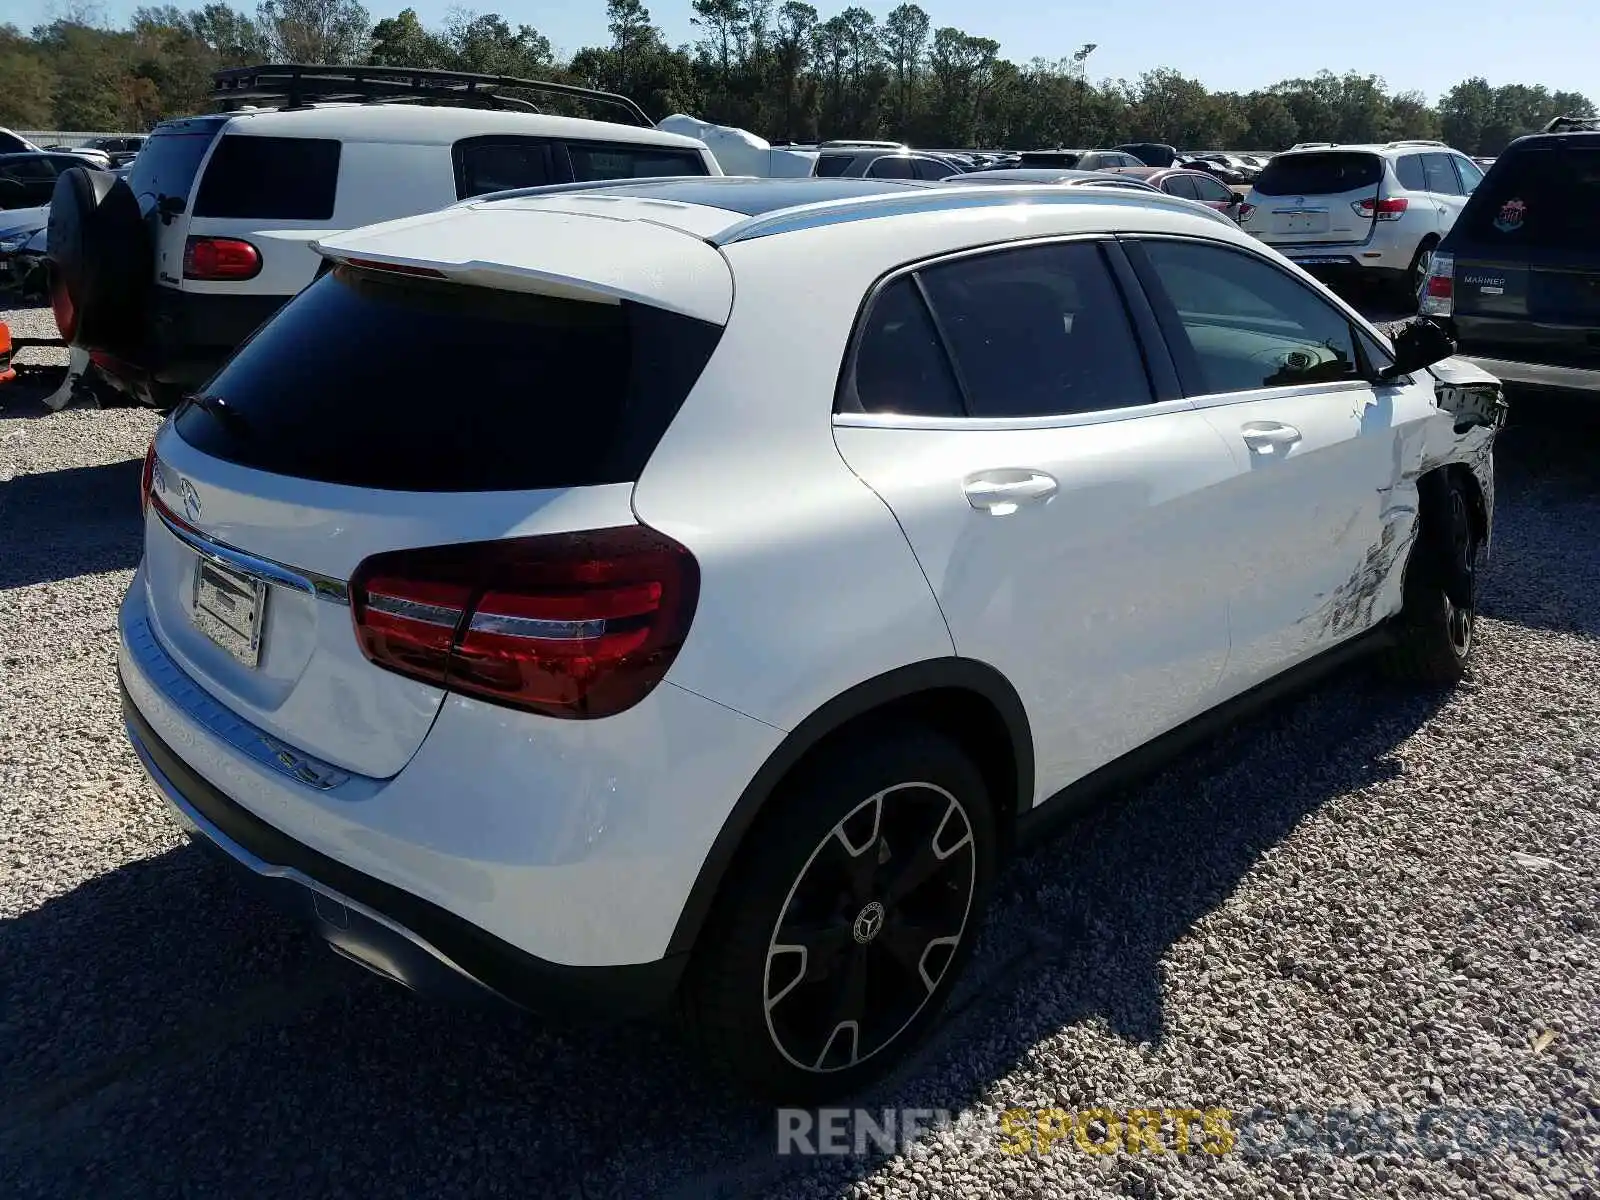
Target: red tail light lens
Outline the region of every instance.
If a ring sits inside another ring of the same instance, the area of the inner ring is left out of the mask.
[[[371,662],[406,676],[507,705],[564,718],[597,718],[620,712],[638,702],[664,677],[687,633],[698,598],[699,567],[686,547],[643,525],[387,553],[364,560],[351,582],[352,615],[359,644]]]
[[[1258,206],[1247,202],[1241,202],[1238,209],[1238,219],[1241,223],[1249,219],[1251,215],[1255,212]]]
[[[237,239],[190,236],[186,242],[183,273],[186,279],[206,281],[238,281],[253,278],[260,272],[262,265],[261,253],[249,242]]]
[[[1435,252],[1430,263],[1429,274],[1424,283],[1419,298],[1419,312],[1424,315],[1439,317],[1449,317],[1453,315],[1453,255]]]
[[[1369,197],[1353,203],[1352,208],[1360,216],[1385,221],[1398,220],[1408,210],[1408,200],[1404,198],[1389,198],[1380,200],[1376,197]]]
[[[141,474],[140,494],[141,516],[147,515],[152,495],[156,457],[154,437],[152,438],[144,457]]]

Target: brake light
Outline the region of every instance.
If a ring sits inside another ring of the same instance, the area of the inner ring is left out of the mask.
[[[262,261],[260,253],[253,244],[239,239],[190,236],[185,245],[183,273],[186,279],[205,281],[240,281],[255,277],[261,271]]]
[[[616,714],[643,699],[665,675],[686,636],[698,600],[699,569],[691,553],[679,543],[642,525],[377,554],[360,564],[351,582],[351,606],[356,636],[365,656],[378,666],[462,693],[559,718],[594,718]]]
[[[1428,275],[1422,287],[1419,297],[1419,314],[1438,317],[1450,317],[1453,313],[1453,255],[1436,253],[1432,257]]]
[[[1408,209],[1408,200],[1404,198],[1386,198],[1381,200],[1373,196],[1352,203],[1352,208],[1359,216],[1384,221],[1398,220]]]
[[[153,436],[144,457],[141,474],[140,494],[141,516],[147,515],[152,496],[156,459],[155,440]]]
[[[1238,209],[1238,220],[1242,223],[1247,220],[1256,210],[1258,206],[1247,202],[1241,202]]]

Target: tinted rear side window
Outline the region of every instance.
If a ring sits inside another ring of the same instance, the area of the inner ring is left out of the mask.
[[[1277,156],[1272,160],[1257,179],[1254,187],[1261,195],[1326,195],[1343,193],[1377,185],[1382,178],[1383,164],[1379,157],[1369,153],[1328,151]]]
[[[694,151],[641,145],[567,142],[567,149],[575,181],[584,182],[628,178],[695,175],[702,176],[709,173],[701,156]]]
[[[885,286],[875,297],[863,327],[839,405],[840,411],[942,416],[962,416],[964,402],[924,302],[910,277],[902,277]]]
[[[458,142],[454,148],[458,197],[463,199],[502,190],[546,185],[555,181],[551,173],[549,144],[541,140],[518,138],[482,138]]]
[[[819,177],[838,177],[843,176],[853,161],[853,156],[847,155],[823,154],[817,158],[814,174]]]
[[[341,267],[311,284],[248,341],[204,391],[217,403],[189,401],[173,417],[179,435],[206,453],[241,465],[300,478],[382,489],[443,492],[544,489],[634,481],[708,360],[722,328],[633,303],[611,305],[384,276]]]
[[[1522,149],[1499,158],[1472,196],[1457,226],[1476,244],[1504,251],[1523,246],[1600,250],[1600,138],[1589,144]]]
[[[194,216],[231,219],[328,220],[334,213],[341,145],[338,140],[224,135],[208,163],[195,201]]]
[[[1426,178],[1421,155],[1405,155],[1395,161],[1396,174],[1401,186],[1408,190],[1417,191],[1426,190]]]
[[[167,132],[157,131],[147,139],[132,166],[128,181],[143,211],[147,213],[161,197],[174,197],[187,203],[200,165],[220,128],[220,123],[204,123],[197,121]]]

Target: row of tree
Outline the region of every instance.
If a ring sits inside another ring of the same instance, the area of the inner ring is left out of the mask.
[[[107,29],[90,10],[75,11],[27,34],[0,24],[0,125],[24,129],[142,130],[167,117],[207,110],[211,71],[269,60],[438,67],[575,82],[628,94],[655,116],[681,111],[753,130],[775,140],[856,137],[894,138],[925,146],[1019,147],[1112,145],[1132,140],[1156,140],[1191,149],[1227,147],[1274,150],[1308,139],[1350,143],[1436,136],[1471,154],[1496,154],[1511,139],[1561,114],[1594,114],[1594,106],[1581,94],[1470,77],[1430,104],[1419,91],[1391,92],[1379,76],[1325,72],[1248,93],[1216,92],[1172,69],[1152,69],[1133,81],[1088,79],[1089,45],[1070,57],[1016,63],[1000,57],[998,42],[950,27],[936,28],[917,4],[901,3],[881,20],[858,5],[826,18],[802,0],[692,0],[700,40],[692,46],[670,46],[641,0],[605,0],[610,42],[559,60],[547,38],[528,25],[513,26],[498,15],[458,12],[441,28],[427,28],[411,8],[374,22],[359,0],[262,0],[253,15],[216,2],[192,10],[170,5],[140,8],[127,28]]]

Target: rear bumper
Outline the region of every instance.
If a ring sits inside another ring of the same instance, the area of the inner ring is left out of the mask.
[[[1410,268],[1411,256],[1404,248],[1381,239],[1364,242],[1314,244],[1298,243],[1277,243],[1262,237],[1263,243],[1297,264],[1314,273],[1367,277],[1376,274],[1401,275]]]
[[[144,567],[140,566],[119,615],[119,669],[128,734],[158,789],[186,827],[220,849],[312,920],[324,937],[356,959],[414,987],[458,993],[490,992],[542,1011],[630,1017],[659,1008],[676,988],[688,950],[670,944],[678,918],[733,802],[783,735],[776,730],[666,682],[627,712],[601,721],[558,721],[449,696],[412,760],[390,778],[374,778],[333,767],[257,728],[213,697],[175,661],[151,624]]]
[[[1460,353],[1504,381],[1534,386],[1583,391],[1600,391],[1600,328],[1588,326],[1562,326],[1509,318],[1458,315],[1451,320]]]
[[[643,1015],[666,1006],[676,989],[684,963],[682,955],[637,965],[602,968],[565,967],[532,957],[433,904],[356,871],[284,835],[238,805],[185,764],[155,732],[122,687],[125,726],[134,751],[178,823],[192,837],[218,851],[250,877],[261,892],[283,910],[307,922],[337,952],[379,974],[416,991],[468,1003],[505,1002],[571,1017],[594,1016],[618,1018]]]
[[[1540,363],[1501,359],[1475,354],[1468,350],[1462,356],[1505,382],[1554,389],[1600,393],[1600,369],[1587,369]]]

